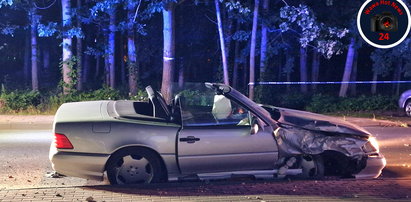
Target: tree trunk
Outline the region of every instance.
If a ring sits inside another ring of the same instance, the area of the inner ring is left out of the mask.
[[[105,28],[104,30],[103,37],[104,38],[106,47],[102,56],[103,61],[103,65],[102,72],[104,83],[105,86],[110,86],[110,82],[109,65],[109,44],[109,39],[108,41],[109,35],[109,23]]]
[[[166,4],[163,8],[163,64],[163,68],[162,83],[161,92],[164,98],[169,105],[172,99],[172,82],[174,82],[174,73],[175,51],[175,26],[174,17],[175,3],[170,2]]]
[[[29,82],[30,78],[30,72],[31,66],[30,68],[31,62],[30,64],[31,50],[31,31],[29,32],[27,32],[26,37],[25,49],[24,56],[23,74],[24,78],[24,83],[26,86]]]
[[[376,94],[377,88],[377,83],[373,83],[371,87],[371,94],[374,94],[372,95]],[[372,81],[373,79],[373,81],[377,81],[378,77],[378,75],[374,70],[373,77]]]
[[[312,68],[311,81],[313,82],[317,82],[319,77],[320,59],[320,55],[317,50],[314,50],[313,53],[312,64]],[[317,87],[316,83],[311,85],[313,91],[316,91]]]
[[[260,81],[263,81],[264,79],[264,75],[267,65],[267,55],[266,57],[267,45],[268,41],[267,32],[268,29],[266,23],[263,22],[262,24],[261,33],[261,41],[260,60]],[[269,0],[264,0],[263,5],[263,10],[264,14],[267,14],[268,12],[269,4]]]
[[[300,81],[303,82],[307,82],[308,78],[307,73],[307,52],[306,48],[300,47]],[[300,87],[301,92],[303,93],[307,93],[308,91],[307,85],[305,84],[301,84]]]
[[[50,65],[50,49],[46,46],[46,48],[45,46],[42,52],[43,54],[43,68],[46,72],[49,71]]]
[[[282,81],[281,80],[283,76],[283,54],[280,52],[278,56],[277,55],[278,61],[278,68],[277,75],[278,81]]]
[[[82,42],[82,38],[78,37],[76,39],[77,44],[76,45],[77,69],[77,90],[81,91],[83,88],[83,53],[82,51],[83,47]],[[81,29],[81,22],[80,17],[77,17],[77,27]],[[81,0],[77,0],[77,9],[81,9],[82,4]]]
[[[238,84],[239,64],[238,59],[239,61],[240,49],[240,44],[238,40],[236,41],[235,42],[234,56],[233,69],[233,74],[232,85],[234,88],[238,88]],[[236,30],[239,31],[240,29],[241,24],[239,20],[237,21]]]
[[[226,54],[225,54],[227,58],[227,68],[231,67],[230,66],[229,60],[230,56],[230,52],[231,42],[232,41],[231,37],[233,33],[232,32],[234,20],[230,18],[227,17],[228,24],[226,29],[224,31],[225,40],[224,38],[225,44],[225,48]],[[228,68],[227,71],[228,72],[229,72]],[[230,78],[230,76],[227,77]]]
[[[234,58],[233,69],[233,73],[232,84],[234,88],[238,88],[238,84],[239,76],[238,78],[239,72],[239,61],[240,49],[240,45],[239,41],[236,41],[235,43]]]
[[[86,84],[87,84],[90,73],[90,62],[91,56],[87,54],[84,55],[83,70],[84,70],[82,76],[83,85]]]
[[[346,61],[345,65],[343,79],[342,77],[342,82],[347,82],[350,80],[352,69],[354,59],[355,51],[356,53],[355,44],[355,40],[356,39],[352,38],[351,39],[348,50]],[[346,97],[347,91],[349,85],[342,83],[341,86],[339,94],[340,97]]]
[[[354,59],[353,63],[353,67],[350,80],[353,81],[357,81],[357,73],[358,57],[358,51],[355,51]],[[357,94],[356,83],[355,85],[354,83],[349,85],[350,93],[351,96],[355,96]]]
[[[247,68],[247,65],[245,63],[241,65],[240,69],[242,69],[243,76],[242,79],[242,88],[247,89],[248,87],[249,70],[249,68]]]
[[[291,73],[287,72],[286,75],[286,80],[287,82],[291,82]],[[287,92],[291,92],[291,85],[289,84],[286,85]]]
[[[37,25],[36,14],[36,10],[34,7],[31,11],[31,68],[32,86],[32,90],[37,91],[38,91],[39,86],[38,85],[38,64],[37,59],[38,61],[37,48]]]
[[[129,93],[132,97],[133,96],[137,95],[138,88],[137,84],[138,74],[137,59],[135,42],[135,38],[134,26],[130,26],[128,30],[127,44],[128,64],[128,69],[129,73],[128,75]],[[130,3],[128,5],[128,23],[134,24],[133,20],[134,18],[134,4]]]
[[[259,4],[259,0],[255,0],[255,4],[253,14],[253,19],[252,34],[251,38],[250,55],[250,63],[249,82],[254,84],[250,85],[249,86],[249,97],[250,99],[254,99],[255,73],[255,60],[256,42],[257,26],[258,20]]]
[[[126,67],[127,60],[125,60],[126,55],[125,52],[125,47],[129,48],[127,47],[129,46],[125,46],[125,43],[128,43],[128,41],[125,42],[123,36],[120,36],[119,45],[120,43],[120,54],[121,58],[120,59],[120,78],[121,84],[122,86],[126,86],[128,85],[128,81]]]
[[[179,88],[182,88],[184,84],[185,80],[184,82],[185,79],[184,74],[185,69],[184,71],[185,67],[184,69],[184,63],[185,62],[181,61],[178,74],[178,84]]]
[[[393,80],[395,81],[399,81],[401,80],[402,68],[402,59],[398,59],[397,63],[396,61],[395,73],[394,71],[394,76]],[[394,95],[398,96],[399,94],[400,87],[400,83],[397,83],[393,84],[393,91]]]
[[[110,66],[109,57],[106,55],[104,58],[105,63],[103,64],[105,64],[104,68],[105,74],[104,72],[105,78],[105,84],[110,87]]]
[[[222,23],[220,8],[219,4],[219,0],[215,0],[215,4],[216,10],[217,21],[219,36],[220,44],[222,59],[223,69],[224,79],[224,83],[228,85],[229,85],[228,68],[227,60],[227,56],[226,53],[227,53],[225,45],[223,28]]]
[[[43,80],[42,84],[45,85],[49,85],[50,81],[49,80],[51,79],[49,79],[51,75],[50,72],[50,49],[46,44],[42,49],[42,58],[43,64],[42,69],[40,75],[43,75]]]
[[[64,84],[63,89],[63,94],[69,94],[72,89],[71,89],[73,84],[72,81],[70,74],[72,70],[68,63],[72,58],[72,38],[71,38],[65,34],[63,34],[63,41],[62,45],[63,57],[62,55],[63,65],[62,69],[63,73],[63,80]],[[63,27],[70,27],[71,25],[71,5],[70,0],[62,0],[62,15]]]
[[[97,79],[98,79],[98,78],[100,74],[100,66],[101,56],[96,56],[95,59],[96,59],[95,70],[94,78]]]
[[[115,87],[116,81],[116,77],[115,58],[115,25],[116,21],[115,8],[112,8],[113,10],[110,15],[109,31],[108,40],[108,50],[109,78],[109,86],[114,89]]]

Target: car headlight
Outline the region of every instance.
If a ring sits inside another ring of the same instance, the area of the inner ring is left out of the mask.
[[[379,150],[379,146],[377,141],[375,137],[371,137],[367,140],[369,141],[365,144],[364,144],[363,148],[366,153],[370,153],[377,152],[378,154]]]

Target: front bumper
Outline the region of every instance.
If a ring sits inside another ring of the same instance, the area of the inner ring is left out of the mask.
[[[381,173],[383,169],[386,165],[386,160],[384,156],[380,154],[377,156],[368,156],[366,164],[366,167],[357,174],[355,176],[356,179],[364,179],[377,178]]]
[[[52,168],[58,173],[69,176],[78,177],[88,179],[99,180],[103,180],[103,174],[105,169],[105,165],[110,155],[106,154],[98,154],[80,153],[60,151],[56,149],[50,151],[49,158],[52,164]]]

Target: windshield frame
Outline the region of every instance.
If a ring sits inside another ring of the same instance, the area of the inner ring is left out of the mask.
[[[279,127],[278,126],[278,122],[276,120],[272,119],[270,113],[258,104],[253,101],[244,95],[233,88],[227,85],[218,83],[205,83],[206,87],[207,87],[214,90],[217,94],[221,94],[225,96],[229,99],[231,99],[235,101],[250,111],[264,122],[265,124],[270,125],[275,128]]]

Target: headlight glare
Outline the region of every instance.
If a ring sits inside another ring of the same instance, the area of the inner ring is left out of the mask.
[[[364,151],[367,153],[377,152],[378,154],[379,150],[379,146],[377,141],[375,137],[371,137],[367,140],[369,141],[363,146]]]

